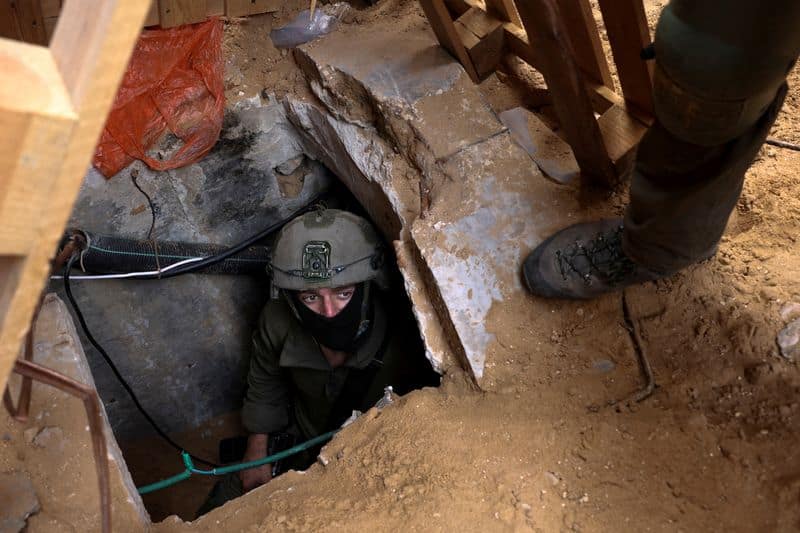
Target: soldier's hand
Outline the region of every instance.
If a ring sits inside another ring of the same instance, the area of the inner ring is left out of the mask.
[[[247,492],[255,488],[268,482],[272,479],[272,464],[267,464],[259,467],[249,469],[240,471],[239,475],[244,491]]]
[[[266,464],[258,467],[240,471],[239,475],[244,491],[247,492],[257,487],[266,483],[272,479],[272,464]],[[266,457],[267,451],[268,435],[264,434],[251,434],[248,439],[248,443],[244,458],[244,462],[254,461]]]

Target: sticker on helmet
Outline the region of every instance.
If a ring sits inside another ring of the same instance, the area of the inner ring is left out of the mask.
[[[330,262],[331,246],[328,242],[320,241],[310,241],[305,244],[302,257],[303,271],[303,278],[308,279],[325,280],[330,278],[332,274],[330,267]]]

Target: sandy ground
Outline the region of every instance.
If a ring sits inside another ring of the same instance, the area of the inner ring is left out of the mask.
[[[311,531],[405,530],[410,531],[561,531],[790,531],[800,529],[800,453],[795,445],[800,425],[800,376],[796,364],[779,356],[775,336],[795,313],[790,304],[800,302],[800,184],[796,176],[800,153],[765,146],[748,175],[745,189],[717,257],[666,280],[640,286],[589,303],[547,302],[524,295],[503,304],[514,309],[494,331],[498,344],[487,357],[489,391],[477,391],[462,374],[447,375],[441,388],[415,392],[344,432],[323,452],[328,465],[317,464],[305,473],[290,473],[190,525],[171,518],[156,526],[156,531]],[[496,111],[522,103],[545,113],[540,97],[519,91],[519,83],[503,75],[486,80],[481,88]],[[623,315],[623,303],[659,383],[654,395],[643,403],[608,405],[642,386],[631,335]],[[307,94],[291,58],[266,47],[277,60],[258,81],[276,90]],[[793,87],[772,136],[795,143],[800,139],[797,87]],[[393,15],[408,24],[425,23],[415,4],[389,1]],[[604,214],[618,214],[625,202],[624,190],[605,202]],[[648,16],[653,24],[664,2],[646,1]],[[381,23],[367,14],[354,23]],[[795,69],[789,80],[795,86],[800,75]]]

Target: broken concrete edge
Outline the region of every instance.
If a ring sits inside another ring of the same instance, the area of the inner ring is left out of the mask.
[[[418,211],[414,205],[408,206],[409,191],[400,191],[393,177],[395,153],[385,141],[379,137],[375,130],[340,120],[317,106],[286,97],[284,104],[288,117],[299,131],[307,155],[325,164],[343,182],[359,201],[386,238],[393,240],[401,237],[404,228],[408,227]]]
[[[87,385],[96,390],[90,367],[81,343],[74,323],[65,303],[55,293],[49,293],[45,296],[40,314],[40,318],[44,313],[53,313],[57,315],[58,332],[64,332],[59,339],[47,339],[55,345],[66,344],[75,354],[75,358],[70,367],[72,373],[56,368],[70,377]],[[147,530],[151,523],[149,515],[146,510],[134,483],[110,425],[104,405],[100,401],[101,407],[100,412],[104,424],[103,428],[107,446],[107,455],[112,476],[111,480],[112,490],[115,482],[113,472],[117,472],[121,481],[126,500],[133,509],[139,520],[139,524],[126,524],[132,529]],[[96,473],[92,472],[93,476],[85,481],[97,485]],[[49,366],[47,361],[36,361],[45,366]],[[115,520],[114,511],[112,507],[112,520]],[[39,335],[35,333],[34,339],[38,340]],[[68,361],[60,360],[62,366]],[[80,401],[75,397],[76,402]]]
[[[399,97],[387,98],[377,94],[354,75],[331,65],[319,65],[311,56],[308,49],[302,47],[295,50],[295,57],[308,82],[312,92],[331,115],[343,122],[366,129],[372,129],[392,147],[392,151],[400,155],[418,177],[417,204],[415,208],[417,214],[424,213],[430,206],[435,191],[445,178],[439,168],[433,149],[419,130],[414,127],[413,110]]]
[[[460,366],[451,348],[431,298],[430,293],[420,271],[420,267],[413,251],[413,244],[408,241],[393,241],[399,269],[403,277],[405,289],[412,303],[412,309],[422,337],[426,352],[426,357],[431,363],[435,371],[442,375],[446,374],[454,366]]]

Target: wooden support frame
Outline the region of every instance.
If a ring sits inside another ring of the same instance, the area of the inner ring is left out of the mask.
[[[544,74],[561,126],[560,134],[568,141],[586,179],[611,186],[627,171],[635,147],[652,121],[652,66],[639,59],[640,50],[651,42],[642,0],[599,0],[623,94],[616,92],[589,0],[443,0],[447,9],[425,10],[441,44],[442,38],[436,28],[454,24],[459,41],[450,36],[446,47],[461,62],[474,82],[478,83],[488,75],[486,64],[496,63],[495,58],[478,68],[476,58],[486,61],[491,42],[477,43],[474,38],[489,40],[489,34],[482,36],[462,31],[463,17],[476,18],[476,12],[483,13],[483,27],[503,26],[502,50],[493,55],[513,54]],[[462,55],[452,52],[464,48]]]
[[[528,35],[533,36],[531,44],[540,50],[542,59],[541,71],[551,92],[551,97],[562,128],[583,174],[592,180],[612,185],[616,180],[616,173],[611,159],[607,151],[597,123],[594,117],[594,111],[579,70],[571,44],[567,37],[566,29],[560,17],[554,0],[528,0],[518,5],[520,16]]]
[[[119,85],[150,5],[149,0],[66,0],[49,48],[0,38],[0,60],[4,66],[0,74],[0,119],[6,127],[0,133],[0,261],[0,388],[4,388],[29,328],[34,311],[49,274],[50,264]]]

